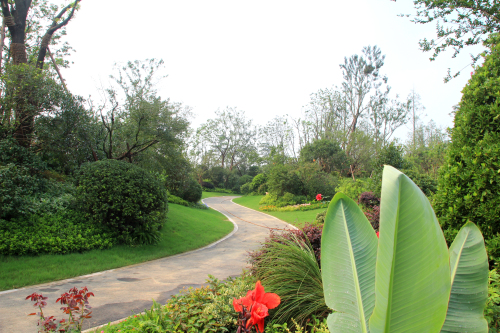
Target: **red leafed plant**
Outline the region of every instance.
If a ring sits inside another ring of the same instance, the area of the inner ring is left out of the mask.
[[[250,333],[252,328],[255,327],[258,332],[264,332],[264,318],[269,315],[268,310],[277,307],[280,303],[280,297],[274,293],[265,293],[264,288],[258,280],[254,290],[250,290],[245,297],[233,300],[233,304],[235,311],[239,312],[238,328],[237,333]]]
[[[64,313],[69,315],[69,319],[67,321],[63,319],[57,322],[56,318],[54,316],[46,317],[43,313],[43,308],[47,305],[46,298],[42,294],[34,293],[26,297],[26,300],[30,299],[30,300],[35,302],[34,306],[39,308],[41,312],[28,314],[31,315],[37,315],[41,318],[38,320],[39,332],[69,332],[73,330],[81,331],[82,326],[84,319],[91,318],[90,314],[92,313],[91,308],[88,301],[88,297],[95,295],[93,293],[88,291],[87,287],[83,287],[80,291],[75,286],[66,293],[60,295],[62,296],[56,300],[56,304],[60,301],[61,305],[67,305],[60,308]]]

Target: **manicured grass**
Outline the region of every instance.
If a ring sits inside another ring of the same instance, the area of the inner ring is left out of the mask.
[[[160,244],[134,247],[122,246],[117,246],[107,250],[94,250],[82,253],[75,253],[63,255],[18,256],[0,256],[0,291],[59,280],[130,265],[177,254],[205,246],[223,237],[233,230],[233,224],[222,214],[212,209],[206,210],[186,207],[170,203],[167,223],[163,229]]]
[[[221,193],[217,192],[207,192],[203,191],[202,194],[202,199],[208,198],[211,197],[230,196],[238,196],[238,194]]]
[[[233,199],[232,201],[241,205],[278,218],[289,223],[298,227],[302,227],[306,222],[312,223],[315,222],[316,216],[319,213],[325,210],[324,208],[306,211],[282,212],[271,212],[263,211],[259,210],[259,201],[264,197],[261,195],[257,196],[243,196],[239,198]]]

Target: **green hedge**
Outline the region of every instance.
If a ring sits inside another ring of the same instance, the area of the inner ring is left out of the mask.
[[[77,184],[76,199],[85,216],[95,222],[100,223],[107,228],[118,234],[119,242],[128,243],[156,243],[159,239],[159,231],[165,223],[168,206],[167,192],[162,183],[142,168],[129,163],[112,160],[105,160],[84,165],[76,174]]]
[[[52,214],[48,214],[43,216],[29,215],[22,218],[17,218],[10,221],[0,220],[0,254],[7,255],[35,255],[47,253],[48,254],[64,254],[74,252],[80,252],[95,249],[103,249],[110,248],[113,244],[113,238],[111,234],[103,232],[103,230],[82,216],[78,211],[67,210]]]

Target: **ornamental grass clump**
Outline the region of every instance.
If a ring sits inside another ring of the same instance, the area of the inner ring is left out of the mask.
[[[300,324],[305,324],[307,320],[313,317],[324,318],[329,311],[324,301],[320,267],[315,253],[311,244],[306,238],[305,234],[300,237],[295,233],[279,235],[275,233],[261,250],[253,253],[251,258],[253,275],[260,279],[269,291],[279,295],[282,302],[280,306],[271,316],[271,320],[276,323],[294,326],[293,319]],[[314,243],[320,243],[320,233]],[[311,231],[309,235],[318,234]]]

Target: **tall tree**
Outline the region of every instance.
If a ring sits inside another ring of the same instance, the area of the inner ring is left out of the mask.
[[[243,111],[240,111],[235,108],[227,107],[224,111],[216,110],[216,118],[209,120],[199,128],[196,134],[198,143],[204,142],[209,144],[209,150],[215,152],[218,159],[219,165],[223,168],[228,168],[231,172],[234,168],[238,168],[240,164],[245,163],[248,159],[256,150],[255,145],[256,131],[252,126],[252,121],[246,119]],[[195,150],[199,150],[199,146],[195,146]]]
[[[387,77],[380,77],[380,69],[384,64],[385,56],[381,54],[381,50],[376,46],[373,47],[369,46],[363,48],[362,55],[354,55],[344,59],[344,63],[340,65],[344,81],[342,82],[341,89],[346,105],[347,111],[351,121],[346,134],[351,139],[353,137],[359,122],[366,114],[369,107],[367,103],[371,92],[380,88],[383,83],[387,83]],[[349,155],[349,145],[347,151]]]
[[[413,1],[416,11],[415,15],[408,14],[400,16],[411,17],[411,21],[417,24],[423,24],[434,23],[436,26],[436,31],[437,39],[429,39],[425,38],[419,41],[421,50],[425,52],[432,51],[431,61],[435,60],[439,54],[449,48],[454,50],[453,59],[461,52],[464,47],[480,44],[492,33],[496,32],[500,32],[500,2],[496,0],[416,0]],[[445,82],[460,74],[460,70],[452,75],[449,67],[448,74],[445,78]],[[471,56],[473,65],[481,58],[479,53]]]
[[[12,64],[16,66],[26,64],[28,64],[28,56],[26,50],[26,32],[33,28],[26,23],[31,6],[39,2],[38,1],[28,0],[16,0],[12,1],[4,0],[0,0],[5,24],[8,28],[10,43],[10,56],[12,60]],[[14,94],[16,98],[15,108],[12,113],[15,119],[15,124],[14,137],[21,146],[28,147],[31,145],[31,139],[34,129],[34,121],[39,107],[39,103],[37,99],[30,98],[34,93],[30,90],[37,89],[23,78],[27,75],[20,73],[13,90],[4,92],[7,94]],[[53,19],[49,27],[45,32],[38,47],[38,53],[36,61],[30,65],[39,69],[43,69],[44,65],[44,60],[47,53],[47,49],[55,32],[56,32],[67,24],[73,16],[80,0],[76,0],[69,5],[63,8]],[[33,69],[29,69],[25,66],[25,71],[33,71]]]
[[[163,64],[162,60],[149,59],[143,62],[139,61],[130,62],[118,70],[118,75],[114,78],[121,92],[114,88],[107,89],[108,99],[106,104],[101,106],[99,111],[102,122],[103,130],[102,150],[108,159],[125,160],[132,163],[136,156],[149,149],[160,144],[175,143],[179,144],[186,139],[188,123],[187,116],[189,109],[183,108],[179,103],[172,103],[169,99],[165,100],[158,96],[155,86],[155,75]]]

